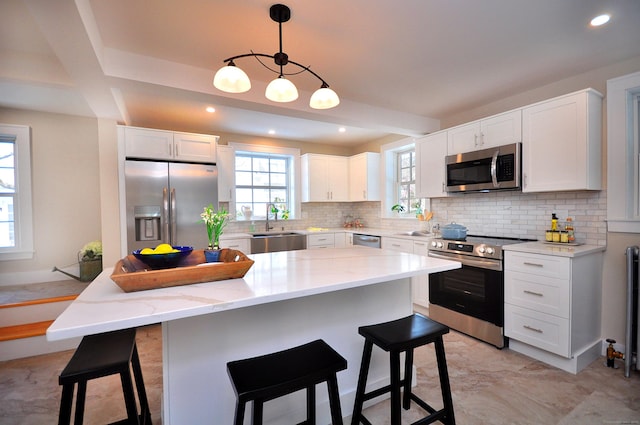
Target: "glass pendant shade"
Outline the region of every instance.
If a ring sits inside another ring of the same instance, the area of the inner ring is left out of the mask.
[[[251,83],[246,73],[236,66],[230,64],[219,69],[214,77],[213,84],[216,88],[222,91],[232,93],[242,93],[248,91],[251,87]]]
[[[272,101],[277,102],[290,102],[296,100],[298,97],[298,93],[297,89],[293,83],[287,79],[280,75],[279,77],[271,81],[267,87],[265,93],[266,98]]]
[[[322,87],[315,91],[311,97],[309,104],[311,108],[316,109],[329,109],[337,106],[340,102],[338,95],[331,89],[327,87]]]

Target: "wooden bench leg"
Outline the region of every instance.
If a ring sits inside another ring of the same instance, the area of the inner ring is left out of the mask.
[[[127,370],[120,373],[123,391],[128,420],[132,424],[139,424],[139,420],[134,392],[133,389],[133,384],[129,370]]]
[[[337,379],[337,377],[334,373],[327,381],[329,399],[332,422],[333,425],[343,425],[339,394]]]
[[[353,412],[351,425],[359,425],[361,421],[362,411],[364,401],[364,397],[368,373],[372,351],[373,343],[367,340],[365,340],[363,353],[359,375]]]

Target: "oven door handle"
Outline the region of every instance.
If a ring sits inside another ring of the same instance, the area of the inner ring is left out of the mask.
[[[427,253],[429,257],[462,262],[463,265],[485,269],[497,271],[503,271],[502,262],[498,260],[489,260],[483,259],[479,257],[478,258],[455,254],[442,254],[431,251]]]

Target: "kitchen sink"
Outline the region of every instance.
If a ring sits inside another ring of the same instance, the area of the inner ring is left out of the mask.
[[[425,237],[432,236],[432,234],[424,231],[405,231],[407,232],[402,232],[396,233],[397,235],[408,236],[416,236]]]
[[[271,233],[261,233],[252,235],[251,242],[251,254],[283,251],[298,250],[306,249],[306,235],[293,232],[275,232]]]

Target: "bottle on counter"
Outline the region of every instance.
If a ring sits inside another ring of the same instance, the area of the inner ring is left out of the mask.
[[[551,231],[558,231],[558,219],[556,215],[556,213],[552,213],[551,224]]]
[[[574,224],[572,219],[573,218],[569,217],[566,220],[565,229],[567,232],[567,242],[571,243],[575,242]]]

